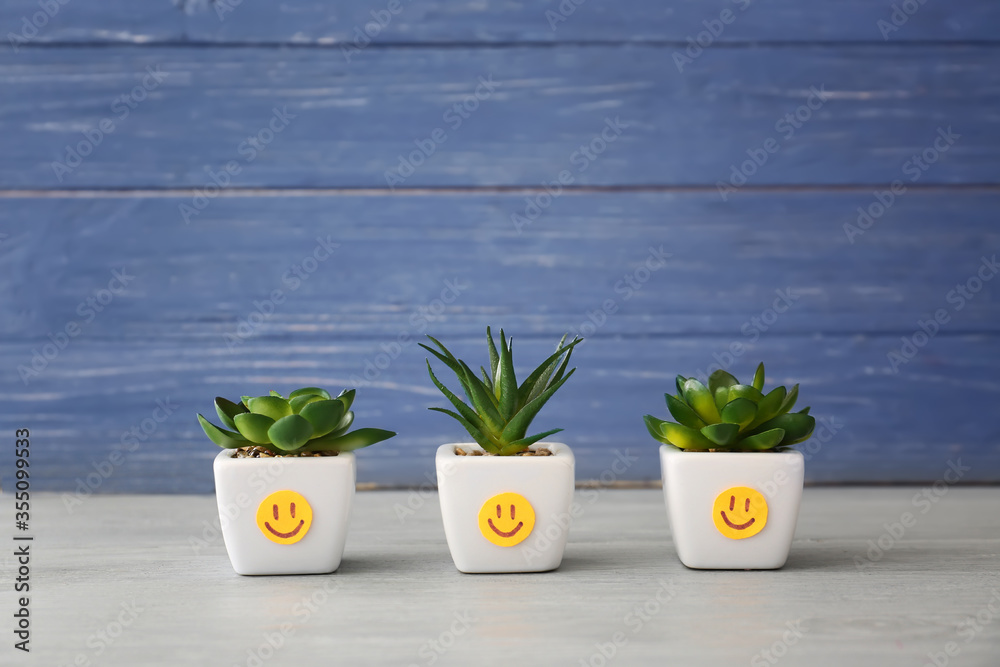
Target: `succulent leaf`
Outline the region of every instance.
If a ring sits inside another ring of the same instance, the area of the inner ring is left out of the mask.
[[[700,433],[710,440],[716,445],[723,446],[728,446],[735,442],[740,432],[739,424],[725,423],[714,424],[708,425],[700,429]]]
[[[250,398],[247,405],[252,413],[265,415],[276,421],[282,418],[293,414],[292,408],[286,400],[280,397],[268,396],[258,396],[260,397]]]
[[[216,397],[215,402],[216,411],[220,419],[227,428],[235,430],[237,428],[233,420],[236,415],[248,412],[248,409],[242,404],[234,403],[222,397]]]
[[[445,346],[435,339],[430,338],[440,348],[440,352],[421,344],[454,372],[461,383],[468,399],[467,403],[458,398],[437,379],[428,359],[428,372],[434,384],[454,406],[457,412],[437,407],[431,409],[448,415],[457,420],[484,449],[495,454],[510,455],[521,451],[537,441],[525,435],[530,423],[553,394],[569,379],[575,369],[566,370],[576,339],[569,345],[563,345],[566,337],[562,338],[555,352],[533,370],[519,388],[514,368],[512,340],[501,329],[498,349],[491,329],[487,327],[487,343],[490,355],[490,368],[480,367],[481,377],[473,372],[465,362],[455,357]],[[536,435],[538,440],[559,430],[555,430]]]
[[[665,395],[668,408],[676,423],[663,421],[651,415],[644,416],[647,429],[655,439],[681,448],[694,450],[761,451],[797,444],[809,438],[815,429],[815,419],[809,415],[808,407],[796,413],[789,412],[798,398],[799,385],[795,384],[789,392],[782,385],[765,394],[761,393],[765,384],[764,365],[759,363],[752,384],[746,385],[724,370],[718,370],[709,375],[707,387],[695,379],[676,375],[677,396]]]
[[[682,401],[669,394],[665,394],[665,397],[668,409],[672,416],[680,423],[691,428],[700,429],[706,425],[705,421],[700,418],[695,411]]]
[[[733,385],[739,384],[739,380],[726,371],[721,369],[718,369],[711,374],[708,379],[708,387],[714,396],[718,389],[723,387],[727,388]]]
[[[523,438],[519,440],[509,443],[501,452],[505,450],[511,450],[510,454],[516,453],[524,450],[528,448],[533,444],[546,437],[562,431],[564,429],[558,428]]]
[[[737,398],[730,402],[722,409],[721,414],[722,422],[738,425],[740,429],[752,423],[758,412],[758,406],[748,399],[744,398]]]
[[[761,400],[757,406],[757,414],[754,419],[748,427],[748,429],[753,429],[778,415],[782,404],[786,395],[785,387],[779,386],[771,391]]]
[[[300,415],[290,414],[275,421],[268,430],[267,434],[272,444],[284,451],[294,451],[302,448],[313,436],[314,430],[310,422]]]
[[[683,397],[685,401],[698,415],[707,424],[718,423],[722,419],[717,407],[714,398],[706,387],[701,382],[694,378],[689,378],[684,382],[683,389]]]
[[[336,400],[340,400],[344,405],[345,411],[350,411],[356,396],[356,389],[344,389],[336,398]]]
[[[784,436],[784,429],[776,428],[742,439],[739,443],[739,448],[746,450],[765,450],[772,449],[780,444]]]
[[[270,439],[268,435],[268,430],[276,421],[267,416],[248,412],[239,415],[234,419],[238,431],[247,439],[256,444],[270,444]]]
[[[289,394],[289,400],[293,399],[299,396],[308,395],[317,395],[327,400],[331,399],[331,396],[327,390],[317,387],[306,387],[295,390]]]
[[[305,406],[313,402],[326,400],[323,396],[316,394],[303,394],[290,399],[288,402],[294,414],[299,414]]]
[[[729,387],[729,396],[730,402],[736,398],[746,398],[758,404],[763,400],[764,396],[758,389],[750,385],[737,384]]]
[[[681,449],[694,449],[698,450],[715,448],[716,444],[699,431],[682,425],[669,422],[661,422],[658,424],[661,435],[660,439]],[[647,420],[647,427],[649,427],[649,420]]]
[[[232,449],[246,446],[250,444],[241,434],[222,429],[211,423],[200,414],[198,414],[198,420],[204,431],[211,441],[220,447],[228,449]]]
[[[347,434],[336,437],[327,436],[314,440],[304,448],[304,451],[321,451],[330,450],[342,452],[354,451],[388,439],[395,436],[396,432],[375,428],[362,428]]]
[[[335,399],[331,400],[321,400],[309,403],[298,413],[309,422],[314,432],[311,437],[317,438],[329,434],[337,428],[343,418],[345,411],[343,402]]]

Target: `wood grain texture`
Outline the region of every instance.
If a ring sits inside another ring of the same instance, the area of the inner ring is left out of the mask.
[[[834,49],[812,46],[708,50],[682,76],[671,65],[668,46],[566,46],[556,49],[534,47],[365,50],[349,65],[338,54],[312,50],[151,48],[45,49],[0,54],[0,80],[6,100],[0,113],[0,132],[10,138],[0,158],[0,188],[71,188],[203,187],[212,183],[206,169],[217,172],[233,160],[241,170],[230,182],[237,187],[539,186],[556,180],[564,170],[575,186],[714,186],[747,161],[748,186],[888,183],[896,179],[919,184],[1000,183],[1000,122],[994,112],[1000,83],[1000,51],[989,46],[845,46]],[[925,170],[905,166],[950,128],[959,138]],[[131,109],[116,100],[141,84],[150,67],[166,76]],[[265,141],[277,108],[291,115],[282,131],[255,148],[245,141],[261,133]],[[91,153],[68,174],[52,167],[82,143]],[[399,182],[385,175],[408,159],[420,166]],[[483,100],[472,99],[465,120],[453,111],[478,89]],[[804,122],[797,130],[782,119],[801,108]],[[481,77],[497,84],[490,94]],[[104,119],[111,133],[97,131]],[[820,88],[827,99],[818,108]]]
[[[965,619],[996,608],[1000,547],[996,489],[951,489],[923,514],[912,501],[920,488],[891,489],[807,489],[787,566],[775,572],[687,571],[675,557],[660,491],[605,491],[594,496],[576,493],[584,512],[573,523],[562,567],[555,572],[535,575],[463,575],[454,569],[445,543],[437,497],[430,492],[402,523],[395,508],[415,501],[408,493],[358,493],[343,563],[334,576],[240,578],[232,572],[221,538],[211,536],[218,514],[212,497],[110,496],[91,498],[68,514],[58,495],[36,495],[32,609],[34,633],[31,656],[18,656],[7,642],[0,650],[6,665],[71,664],[78,655],[107,666],[200,664],[241,665],[287,622],[289,634],[270,660],[271,664],[328,665],[334,654],[339,665],[426,664],[430,655],[438,665],[580,664],[620,633],[624,641],[615,654],[620,665],[745,665],[789,636],[780,665],[819,667],[921,665],[952,641],[961,649],[955,665],[993,666],[1000,647],[995,621],[967,640]],[[875,561],[865,561],[868,549],[904,511],[916,515],[916,523]],[[123,632],[97,656],[95,634],[115,625],[124,606],[138,609]],[[13,572],[13,557],[4,554],[5,572]],[[449,645],[440,654],[428,642]],[[191,540],[208,538],[196,551]],[[801,635],[787,635],[790,622]]]
[[[91,489],[103,492],[208,492],[212,488],[210,460],[219,450],[207,440],[194,418],[197,411],[211,417],[213,397],[263,394],[273,388],[285,393],[299,386],[362,386],[355,408],[358,425],[393,429],[398,437],[359,452],[359,482],[419,487],[433,469],[433,453],[439,444],[470,439],[457,423],[426,408],[445,404],[427,378],[424,352],[413,344],[400,349],[395,360],[384,355],[380,339],[358,341],[247,343],[232,353],[220,342],[173,341],[74,341],[26,386],[6,371],[0,397],[9,408],[0,415],[0,433],[28,426],[38,446],[33,455],[38,490]],[[999,397],[1000,338],[996,334],[940,335],[895,375],[887,365],[886,353],[900,344],[896,335],[820,335],[762,337],[728,367],[739,377],[751,374],[759,358],[769,363],[770,384],[801,382],[800,401],[828,427],[802,448],[811,454],[805,471],[809,482],[929,482],[940,478],[951,459],[972,467],[962,481],[1000,482],[1000,432],[992,410]],[[733,339],[717,336],[680,337],[608,337],[589,339],[574,357],[578,372],[534,423],[535,429],[566,428],[555,439],[571,444],[577,457],[577,480],[602,479],[621,453],[633,458],[625,472],[604,481],[656,481],[660,476],[656,444],[647,433],[641,417],[648,413],[667,418],[663,392],[672,391],[676,372],[692,374],[726,351]],[[520,374],[550,351],[554,340],[531,338],[516,341]],[[485,364],[484,342],[478,337],[448,339],[457,356]],[[33,345],[0,345],[0,367],[8,370],[31,361]],[[171,414],[165,417],[158,407],[169,406]],[[4,469],[4,483],[9,484],[11,470]]]
[[[113,0],[97,3],[68,3],[36,34],[36,43],[123,43],[139,45],[161,42],[283,44],[338,47],[353,42],[369,23],[381,23],[368,29],[376,45],[436,43],[601,42],[670,41],[687,42],[728,9],[733,14],[716,39],[721,43],[767,41],[884,41],[878,21],[892,21],[894,0],[844,0],[837,2],[790,0],[624,0],[613,3],[590,2],[562,3],[550,0],[531,0],[497,3],[400,0],[394,13],[389,14],[390,1],[349,0],[332,4],[313,0],[276,3],[218,0],[158,0],[139,3]],[[955,0],[947,3],[925,3],[896,29],[885,32],[892,41],[996,40],[1000,13],[994,4],[972,0]],[[0,4],[0,25],[19,34],[24,16],[30,17],[40,9],[33,0],[3,0]]]
[[[742,193],[723,204],[711,193],[571,193],[558,198],[534,222],[517,229],[510,219],[535,193],[390,196],[227,197],[215,200],[187,226],[178,210],[185,197],[0,199],[0,227],[10,235],[0,248],[0,330],[11,340],[42,342],[72,321],[79,321],[86,339],[128,340],[197,339],[216,345],[242,330],[247,340],[284,342],[392,339],[402,332],[479,336],[490,321],[522,335],[557,337],[570,328],[604,320],[599,335],[747,337],[740,330],[806,335],[813,333],[909,333],[941,307],[952,313],[947,332],[996,332],[1000,323],[1000,300],[993,280],[957,311],[947,295],[1000,249],[1000,235],[993,212],[1000,203],[996,192],[915,192],[904,195],[868,230],[849,240],[843,224],[857,222],[857,208],[875,201],[869,189],[843,192]],[[133,279],[99,314],[84,303],[124,268]],[[785,311],[768,323],[751,323],[776,303]],[[324,262],[312,259],[326,244],[335,245]],[[267,316],[247,329],[255,311]]]

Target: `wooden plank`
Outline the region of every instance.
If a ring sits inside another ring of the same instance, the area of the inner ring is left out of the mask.
[[[426,375],[425,352],[413,345],[386,352],[379,338],[354,341],[248,342],[233,352],[214,341],[169,340],[73,341],[25,384],[16,375],[17,366],[30,364],[33,344],[0,344],[0,398],[7,407],[0,415],[0,433],[30,427],[34,439],[33,462],[42,472],[34,483],[37,490],[63,490],[92,485],[102,492],[209,492],[212,487],[210,460],[218,451],[201,432],[194,413],[211,413],[212,397],[289,391],[299,386],[362,386],[356,406],[357,425],[395,429],[400,436],[359,453],[359,482],[386,485],[420,486],[433,470],[433,451],[442,443],[468,439],[458,424],[425,408],[444,404]],[[938,479],[951,459],[972,467],[962,481],[1000,482],[1000,430],[993,409],[1000,397],[1000,337],[996,334],[952,335],[943,331],[893,374],[886,354],[901,345],[898,335],[835,335],[765,336],[734,358],[728,367],[739,377],[752,373],[758,359],[768,362],[770,383],[801,383],[801,401],[829,426],[810,443],[806,475],[811,482],[926,482]],[[539,431],[563,426],[560,438],[575,448],[578,480],[598,479],[621,454],[635,458],[616,480],[653,481],[659,478],[657,446],[643,426],[642,414],[667,415],[662,393],[673,390],[674,374],[703,371],[728,349],[731,339],[718,336],[612,338],[590,338],[573,358],[579,370],[534,424]],[[553,339],[517,338],[517,369],[521,377],[551,350]],[[447,339],[459,357],[485,362],[484,342],[479,337]],[[11,482],[9,465],[3,472],[4,486]]]
[[[230,197],[215,200],[187,226],[177,210],[184,198],[0,199],[0,228],[10,234],[0,247],[0,329],[7,339],[39,343],[77,321],[85,339],[125,340],[195,339],[210,345],[267,340],[275,345],[419,335],[432,329],[442,336],[479,336],[488,321],[525,335],[555,337],[568,330],[605,336],[716,335],[744,341],[760,333],[911,333],[939,308],[949,312],[949,332],[998,332],[1000,305],[994,280],[959,305],[947,294],[970,278],[1000,244],[994,213],[1000,201],[998,192],[925,192],[904,194],[872,227],[849,240],[843,224],[856,221],[858,207],[876,201],[867,190],[841,192],[744,193],[723,204],[710,193],[600,194],[575,193],[559,197],[535,222],[516,230],[509,216],[525,207],[525,195],[489,194],[398,196]],[[123,268],[131,278],[119,294],[101,293]],[[111,302],[87,305],[96,293]],[[340,244],[327,254],[326,243]]]
[[[600,664],[600,646],[615,646],[614,664],[707,666],[761,664],[780,654],[782,665],[878,667],[925,664],[952,643],[961,651],[953,664],[988,666],[1000,651],[1000,636],[984,621],[976,634],[968,619],[995,617],[1000,565],[996,489],[951,489],[924,513],[911,502],[920,489],[836,489],[806,489],[787,566],[779,572],[689,571],[677,561],[659,491],[606,491],[593,498],[576,493],[583,512],[573,521],[562,567],[553,573],[531,575],[461,575],[453,567],[444,538],[437,495],[426,493],[415,513],[400,521],[394,508],[414,501],[408,493],[360,493],[356,498],[342,566],[334,576],[240,578],[232,572],[221,538],[210,531],[218,516],[214,497],[110,496],[91,498],[68,514],[58,495],[34,494],[35,523],[30,575],[42,591],[31,598],[33,637],[30,658],[4,645],[4,664],[70,665],[78,655],[107,667],[256,664],[248,656],[266,656],[262,663],[314,665],[336,656],[337,664],[443,665],[553,664]],[[917,517],[900,540],[885,531],[906,511]],[[866,560],[870,539],[891,546]],[[2,515],[11,526],[13,505],[7,502]],[[9,548],[2,557],[13,571],[16,564]]]
[[[467,43],[676,41],[683,43],[710,27],[716,43],[775,41],[884,41],[919,41],[996,40],[1000,13],[993,3],[963,0],[935,4],[907,3],[910,13],[900,12],[893,23],[894,0],[845,0],[835,3],[794,0],[623,0],[611,6],[599,3],[564,3],[536,0],[502,3],[410,2],[349,0],[333,5],[316,0],[273,3],[190,0],[139,3],[112,0],[100,3],[66,3],[47,22],[41,19],[33,43],[123,43],[143,45],[160,42],[287,44],[338,47],[345,42],[363,44],[370,37],[376,45],[424,43]],[[3,0],[0,4],[0,26],[18,35],[36,33],[22,21],[31,20],[41,7],[31,0]]]
[[[746,185],[886,184],[898,178],[910,185],[999,182],[1000,118],[993,112],[1000,80],[1000,51],[986,46],[911,48],[901,46],[775,47],[709,50],[681,75],[669,68],[671,46],[563,46],[561,47],[368,49],[348,65],[338,54],[311,50],[150,48],[58,48],[0,54],[0,81],[6,93],[0,111],[0,132],[10,138],[0,156],[0,188],[202,188],[214,184],[205,169],[218,173],[231,161],[240,172],[228,181],[235,187],[370,187],[539,186],[564,177],[573,185],[713,186],[749,174]],[[922,171],[911,159],[927,150],[935,162]],[[809,118],[797,130],[784,119],[786,114]],[[467,103],[476,110],[462,119],[452,107]],[[72,151],[90,152],[78,166]],[[131,93],[134,110],[117,98]],[[149,71],[167,75],[157,83]],[[68,172],[52,163],[76,165]]]

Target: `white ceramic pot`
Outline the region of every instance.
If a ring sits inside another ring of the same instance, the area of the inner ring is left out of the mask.
[[[333,572],[339,567],[343,553],[355,489],[356,467],[354,454],[347,453],[326,457],[233,458],[233,450],[224,450],[214,460],[214,470],[217,499],[224,540],[234,570],[241,575],[306,574]]]
[[[457,569],[466,573],[548,572],[561,564],[569,529],[575,480],[575,460],[571,449],[563,443],[538,443],[530,449],[545,447],[554,453],[550,457],[496,456],[460,456],[455,454],[456,446],[468,451],[482,449],[471,442],[441,445],[436,452],[436,467],[440,501],[447,543]]]
[[[678,557],[686,567],[702,569],[776,569],[785,565],[793,537],[800,505],[804,478],[804,458],[799,451],[771,452],[686,452],[669,445],[662,445],[660,451],[664,492],[668,516]]]

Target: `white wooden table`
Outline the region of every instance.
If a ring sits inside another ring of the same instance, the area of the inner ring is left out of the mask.
[[[11,495],[4,496],[2,660],[3,665],[374,665],[796,665],[865,666],[945,664],[967,667],[1000,665],[1000,488],[951,488],[934,502],[915,500],[920,488],[807,488],[789,563],[783,570],[770,572],[689,571],[674,556],[659,490],[577,491],[586,511],[574,524],[563,565],[557,572],[527,575],[463,575],[453,568],[444,538],[436,495],[405,492],[359,492],[344,561],[335,575],[291,577],[240,577],[231,570],[221,538],[203,532],[217,520],[213,496],[93,496],[69,513],[58,495],[33,496],[31,559],[31,654],[13,650],[14,576]],[[906,511],[916,520],[899,538],[891,534]],[[400,518],[400,508],[413,506],[414,512]]]

